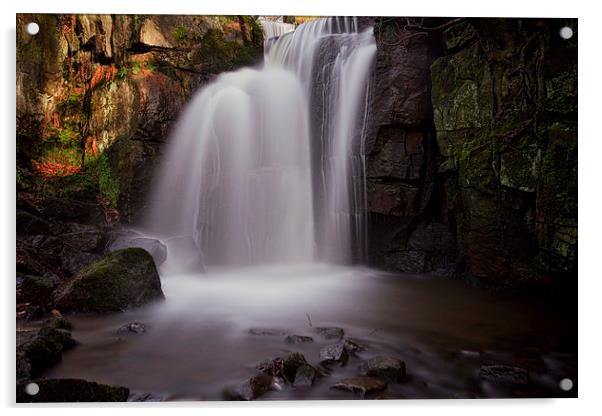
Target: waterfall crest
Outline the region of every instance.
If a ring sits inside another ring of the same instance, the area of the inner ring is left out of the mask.
[[[291,31],[288,24],[262,21],[266,45],[264,66],[259,69],[246,69],[224,74],[198,92],[185,111],[170,141],[169,150],[161,170],[151,206],[149,226],[164,236],[192,236],[206,263],[220,265],[307,262],[318,260],[347,264],[354,258],[360,258],[365,237],[365,186],[363,139],[368,83],[376,49],[371,28],[360,32],[356,18],[327,18],[308,22]]]

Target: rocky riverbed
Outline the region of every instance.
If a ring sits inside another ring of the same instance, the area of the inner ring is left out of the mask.
[[[128,400],[242,400],[455,398],[576,396],[577,387],[566,393],[558,385],[565,378],[576,380],[576,352],[566,311],[554,309],[541,300],[504,298],[455,281],[425,276],[388,275],[361,268],[334,268],[322,264],[295,267],[267,267],[223,270],[200,275],[165,275],[162,282],[165,301],[120,313],[67,315],[72,329],[47,329],[49,322],[19,322],[20,331],[43,325],[38,334],[69,334],[63,350],[36,373],[36,377],[51,379],[81,379],[108,385],[128,387]]]

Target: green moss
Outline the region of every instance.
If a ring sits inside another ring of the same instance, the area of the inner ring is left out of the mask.
[[[109,160],[106,154],[102,154],[94,161],[91,174],[98,178],[98,187],[100,195],[108,201],[111,207],[116,207],[120,193],[119,181],[114,174],[109,163]]]
[[[116,78],[122,80],[126,78],[128,74],[129,70],[126,66],[119,68],[116,73]]]
[[[551,79],[546,79],[546,101],[545,105],[548,110],[564,113],[577,112],[577,70],[572,68]]]
[[[576,133],[571,126],[563,123],[553,123],[548,130],[550,144],[544,152],[541,164],[541,183],[538,198],[538,208],[545,212],[550,222],[562,218],[577,218],[577,146]]]
[[[182,25],[178,25],[173,31],[172,33],[175,38],[180,41],[182,41],[188,38],[190,33],[190,30],[186,27]]]
[[[111,252],[100,260],[92,263],[82,269],[72,278],[61,286],[57,291],[56,305],[60,310],[70,310],[100,312],[122,311],[129,307],[139,306],[150,301],[163,298],[159,277],[152,256],[142,248],[128,248]]]
[[[242,44],[235,42],[226,41],[222,31],[218,29],[212,28],[207,31],[201,40],[200,55],[202,61],[210,70],[218,72],[231,70],[244,65],[249,65],[255,62],[260,55],[260,48],[252,44]]]
[[[541,156],[541,151],[531,135],[527,135],[520,140],[501,155],[501,161],[500,178],[502,185],[512,188],[527,192],[535,192],[536,186],[539,173],[539,168]]]
[[[141,65],[139,62],[135,62],[132,64],[132,68],[131,70],[133,75],[138,75],[141,71]]]

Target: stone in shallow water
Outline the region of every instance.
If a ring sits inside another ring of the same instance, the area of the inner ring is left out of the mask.
[[[339,339],[343,338],[344,334],[344,330],[342,328],[336,327],[317,327],[314,331],[326,339]]]
[[[157,267],[167,259],[167,247],[160,241],[156,239],[143,237],[121,237],[114,241],[109,248],[110,251],[114,251],[126,248],[137,247],[144,249],[149,252],[153,258]]]
[[[291,383],[295,381],[296,371],[297,373],[298,368],[304,365],[307,365],[307,362],[303,354],[298,352],[294,352],[289,354],[284,358],[283,363],[283,373],[287,381],[291,382]]]
[[[271,359],[267,359],[258,364],[256,368],[269,375],[277,377],[281,377],[284,364],[283,358],[278,357]]]
[[[529,374],[527,370],[517,367],[502,365],[490,365],[488,366],[482,366],[480,370],[479,377],[482,381],[486,381],[498,385],[529,385]]]
[[[35,402],[39,403],[52,402],[123,402],[127,401],[129,394],[129,389],[125,387],[107,385],[79,379],[43,379],[31,381],[36,383],[39,387],[39,392],[35,395],[28,395],[26,389],[28,382],[17,385],[17,402],[22,403]]]
[[[344,345],[348,352],[353,353],[362,352],[360,351],[365,351],[368,349],[366,346],[359,343],[353,340],[346,338],[343,341]]]
[[[330,364],[336,362],[340,363],[340,365],[344,365],[348,359],[348,354],[343,342],[339,342],[335,344],[326,345],[320,349],[320,362],[323,364]]]
[[[165,401],[165,397],[161,395],[155,393],[141,392],[131,392],[130,390],[130,394],[127,400],[129,402],[156,402]]]
[[[63,351],[74,346],[77,342],[71,337],[71,333],[65,330],[48,327],[43,327],[38,331],[17,331],[17,347],[16,352],[17,364],[16,368],[17,372],[17,381],[25,381],[38,374],[39,372],[61,360]]]
[[[402,381],[406,374],[406,366],[404,362],[396,358],[383,356],[376,356],[365,361],[361,364],[359,369],[363,375],[380,378],[389,382]]]
[[[268,336],[282,336],[287,334],[287,331],[283,329],[273,328],[267,328],[255,327],[249,329],[249,333],[253,335]]]
[[[118,333],[123,334],[127,334],[131,333],[136,334],[145,333],[147,329],[146,325],[142,323],[138,322],[132,322],[124,325],[120,327],[117,331]]]
[[[346,378],[330,388],[348,391],[360,394],[362,397],[368,394],[384,390],[387,386],[386,382],[377,378],[366,376],[358,376],[356,377]]]
[[[247,401],[254,400],[272,389],[273,377],[265,373],[260,373],[255,376],[226,391],[224,395],[225,400],[238,401]]]
[[[161,287],[161,281],[152,256],[142,248],[129,248],[111,252],[98,261],[90,264],[62,284],[55,292],[55,305],[59,310],[69,311],[107,313],[111,312],[120,312],[130,308],[142,306],[155,301],[163,300],[164,296]]]
[[[294,387],[304,387],[313,385],[316,375],[316,371],[311,365],[305,364],[298,367],[294,379]]]
[[[313,338],[312,337],[293,334],[286,336],[285,341],[286,342],[290,344],[300,344],[313,342]]]

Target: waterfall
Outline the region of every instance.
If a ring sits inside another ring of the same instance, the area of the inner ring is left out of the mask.
[[[262,21],[266,45],[264,65],[259,69],[247,68],[222,75],[198,92],[183,114],[172,137],[151,205],[150,227],[164,235],[174,236],[191,235],[207,264],[226,265],[325,261],[337,263],[347,263],[362,257],[365,234],[365,173],[363,143],[369,80],[376,49],[371,27],[361,32],[356,18],[326,18],[308,22],[291,31],[287,24]]]

